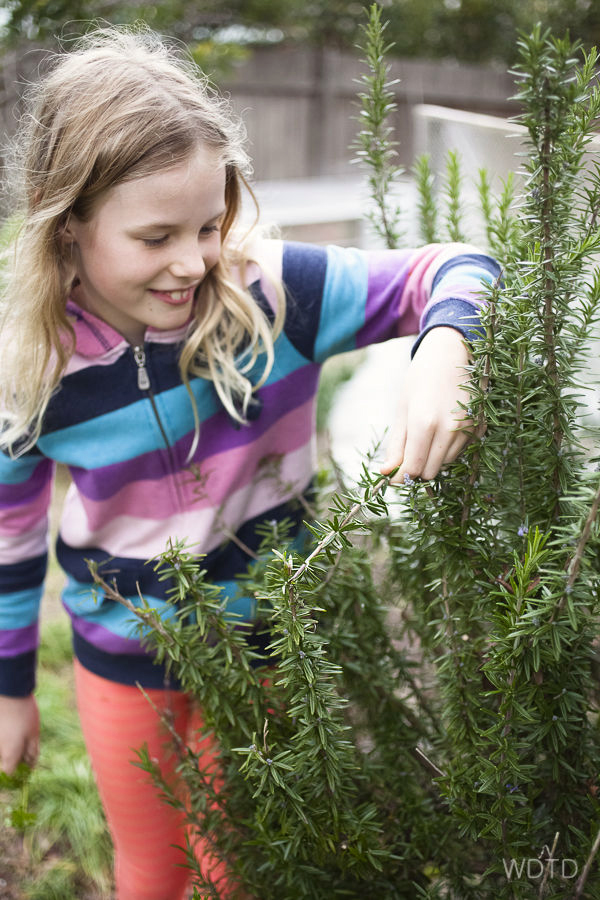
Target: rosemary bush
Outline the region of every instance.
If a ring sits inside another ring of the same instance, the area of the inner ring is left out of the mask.
[[[304,557],[288,548],[285,524],[264,531],[262,550],[239,589],[258,598],[260,617],[270,634],[269,650],[262,657],[249,645],[244,628],[228,619],[217,589],[206,583],[198,560],[175,540],[156,564],[171,583],[177,617],[162,623],[148,605],[135,610],[149,643],[197,698],[216,742],[215,759],[200,770],[193,750],[179,745],[179,773],[189,787],[188,820],[227,862],[240,894],[265,900],[350,899],[600,897],[595,855],[600,843],[597,626],[600,481],[594,433],[583,417],[582,385],[600,294],[598,265],[600,177],[584,156],[600,111],[600,95],[594,74],[598,56],[537,30],[520,40],[521,61],[515,72],[529,150],[522,161],[526,192],[516,199],[511,178],[497,198],[484,171],[478,186],[489,245],[503,265],[502,282],[491,290],[483,338],[473,348],[469,410],[477,431],[462,457],[432,482],[394,488],[366,462],[359,488],[330,490],[321,472],[311,551]],[[395,156],[381,113],[388,113],[381,21],[375,6],[365,33],[365,54],[371,66],[364,92],[363,160],[372,166],[375,201],[383,202]],[[452,155],[440,190],[425,158],[416,164],[425,237],[462,237],[459,159]],[[218,888],[199,870],[189,846],[189,864],[195,875],[195,897],[219,897]],[[397,237],[395,214],[387,215],[380,206],[381,232],[390,245]],[[110,597],[125,602],[97,571],[96,578]],[[161,783],[168,802],[181,804],[168,784]],[[139,763],[161,781],[143,750]]]

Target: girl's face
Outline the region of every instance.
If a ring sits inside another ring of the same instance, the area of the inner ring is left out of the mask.
[[[143,343],[146,326],[164,330],[176,329],[187,322],[191,313],[195,290],[219,258],[221,246],[220,225],[225,212],[225,167],[218,162],[214,151],[200,146],[187,160],[169,169],[122,183],[109,190],[97,205],[90,220],[86,223],[71,215],[64,237],[72,246],[72,256],[79,282],[72,294],[77,303],[112,326],[134,346]]]

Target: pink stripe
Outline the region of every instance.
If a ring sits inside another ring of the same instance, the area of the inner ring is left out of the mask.
[[[67,313],[75,333],[77,352],[89,358],[93,358],[119,345],[127,345],[124,337],[104,321],[86,310],[82,309],[72,298],[67,301]]]
[[[13,536],[34,529],[41,523],[45,523],[51,494],[51,484],[47,484],[44,489],[35,500],[17,506],[4,508],[0,517],[0,536]]]
[[[97,356],[93,361],[93,366],[111,366],[127,349],[127,344],[124,342],[100,356]],[[82,354],[76,353],[70,358],[66,368],[65,375],[72,375],[79,371],[90,367],[90,358]]]
[[[263,468],[265,478],[282,455],[295,451],[309,440],[312,430],[314,397],[286,414],[258,438],[254,444],[237,446],[208,457],[194,469],[188,468],[183,474],[166,476],[160,479],[132,482],[108,499],[95,501],[81,494],[81,501],[87,517],[87,527],[94,532],[113,516],[130,516],[161,521],[181,511],[182,505],[186,509],[202,509],[219,506],[228,495],[250,483]]]
[[[201,507],[185,512],[178,512],[160,521],[124,515],[109,520],[104,527],[93,530],[89,529],[85,512],[75,493],[69,497],[65,509],[65,523],[61,531],[64,541],[72,547],[97,547],[115,557],[151,558],[164,551],[168,537],[185,539],[199,552],[208,552],[223,542],[227,531],[235,531],[248,519],[258,515],[294,496],[308,485],[314,471],[313,445],[312,441],[283,457],[277,479],[268,477],[258,486],[252,481],[235,491],[221,507]]]
[[[44,554],[47,550],[48,538],[47,520],[45,519],[28,533],[3,536],[0,541],[0,565],[9,565]]]
[[[431,287],[436,274],[444,263],[460,254],[480,253],[479,249],[467,244],[456,243],[440,245],[428,245],[420,252],[422,258],[417,258],[417,263],[412,268],[407,281],[406,289],[416,292],[424,291],[426,295],[421,304],[422,313],[420,321],[422,325],[428,312],[433,305],[437,305],[439,297],[431,298]]]

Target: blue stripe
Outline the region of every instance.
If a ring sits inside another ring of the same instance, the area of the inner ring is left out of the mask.
[[[0,629],[5,630],[26,627],[36,622],[38,616],[40,603],[43,591],[43,586],[26,590],[14,591],[0,595]]]
[[[318,335],[315,345],[315,360],[321,362],[332,355],[354,349],[356,340],[356,333],[364,325],[368,285],[368,261],[364,252],[350,248],[331,247],[327,247],[328,263]]]
[[[14,459],[10,458],[5,452],[0,452],[0,483],[5,484],[20,484],[28,480],[34,472],[37,466],[48,462],[39,455],[27,455]]]
[[[164,445],[163,439],[150,400],[144,398],[128,406],[42,436],[39,441],[40,448],[49,456],[63,463],[84,468],[101,467],[129,460]],[[162,425],[172,431],[170,437],[173,442],[182,437],[193,428],[193,417],[190,399],[185,387],[181,385],[154,398],[159,412],[165,419]],[[198,409],[201,419],[207,418],[217,410],[217,402],[212,385],[202,379],[194,379],[192,387],[198,403]],[[177,429],[169,429],[171,418],[179,418]],[[165,403],[172,405],[168,418],[164,412]],[[111,440],[105,439],[108,433]]]
[[[275,343],[275,359],[273,367],[266,381],[267,385],[273,384],[299,369],[309,364],[305,356],[302,355],[291,342],[286,333],[282,332]],[[265,364],[263,363],[257,370],[257,374],[261,372]]]
[[[95,466],[104,466],[123,461],[157,448],[157,425],[149,400],[145,399],[121,409],[45,435],[39,439],[39,447],[50,457],[66,464],[88,468],[92,462]],[[106,439],[107,433],[111,438]]]
[[[131,639],[139,639],[141,622],[126,607],[115,601],[107,600],[103,597],[101,590],[90,590],[90,586],[69,577],[62,596],[64,604],[74,615],[101,626],[119,637]],[[145,594],[145,599],[150,606],[158,611],[162,619],[169,619],[174,617],[176,609],[164,600]],[[141,606],[140,596],[134,595],[126,598],[137,607]],[[149,630],[144,626],[142,632]]]
[[[159,417],[171,445],[175,443],[193,430],[194,426],[193,411],[189,395],[184,385],[180,385],[160,394],[155,394],[154,398]],[[204,379],[195,378],[191,381],[190,385],[196,401],[199,418],[201,423],[220,412],[222,407],[212,383]],[[163,446],[162,438],[160,443],[152,442],[155,446]],[[156,428],[156,419],[151,409],[154,426]]]
[[[482,281],[486,272],[491,277],[485,280],[491,282],[497,278],[501,271],[499,264],[491,257],[481,254],[461,254],[445,262],[438,270],[433,280],[431,292],[433,294],[440,281],[447,275],[449,271],[459,266],[468,266],[471,270],[476,269],[477,271],[473,274],[479,274]]]
[[[148,634],[149,628],[142,625],[141,621],[124,606],[118,602],[107,600],[103,597],[101,590],[96,591],[90,590],[90,586],[69,577],[63,593],[63,603],[74,615],[87,621],[101,626],[113,634],[123,638],[139,640],[141,634]],[[213,582],[218,587],[223,587],[221,598],[226,601],[227,611],[242,621],[252,621],[256,614],[256,601],[249,597],[241,595],[240,588],[236,581]],[[150,607],[156,610],[163,620],[173,619],[178,608],[168,601],[144,594],[145,599]],[[135,595],[126,598],[138,608],[142,605],[139,596]]]
[[[239,584],[235,581],[226,580],[222,581],[214,582],[215,585],[222,588],[221,597],[226,603],[227,612],[231,614],[235,621],[244,621],[248,622],[253,621],[256,617],[256,609],[257,603],[255,599],[248,596],[242,595]]]

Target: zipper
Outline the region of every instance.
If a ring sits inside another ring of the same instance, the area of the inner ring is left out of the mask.
[[[132,347],[134,359],[137,367],[137,378],[138,388],[147,394],[151,404],[155,418],[168,453],[172,474],[176,476],[176,470],[173,450],[170,444],[159,414],[152,389],[149,375],[146,365],[146,354],[143,346],[137,345]],[[179,486],[176,477],[175,478],[175,483],[178,499],[181,501]]]
[[[137,376],[138,388],[143,391],[146,391],[151,389],[149,374],[146,368],[146,360],[144,347],[136,346],[132,348],[135,361],[138,368]]]

